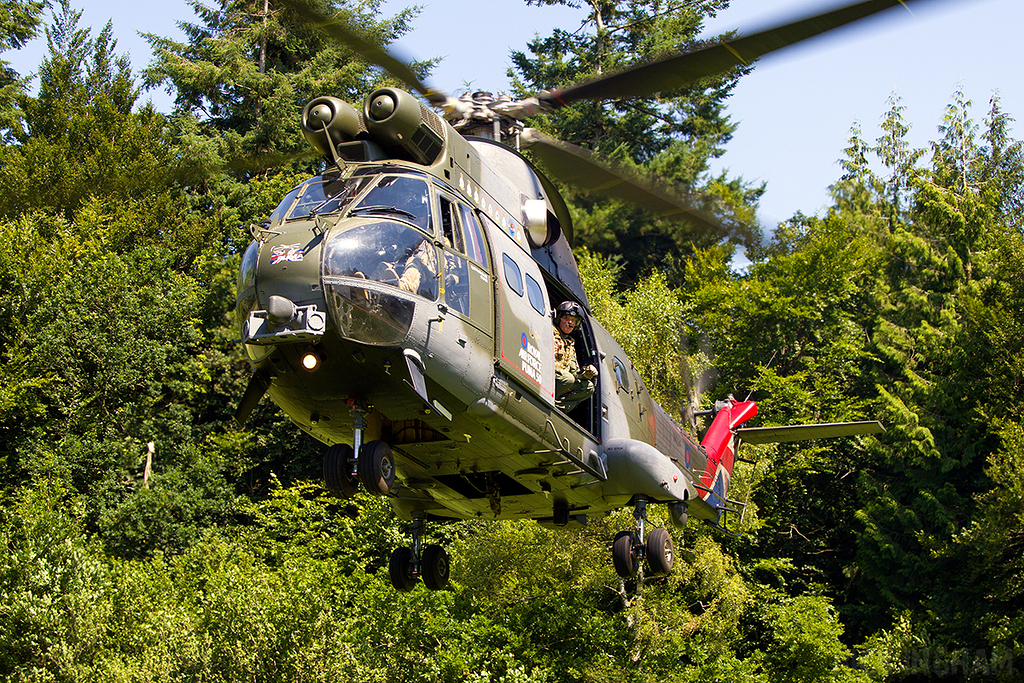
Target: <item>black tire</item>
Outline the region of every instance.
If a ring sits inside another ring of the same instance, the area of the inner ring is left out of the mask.
[[[385,495],[393,490],[395,475],[395,463],[391,449],[384,441],[370,441],[363,445],[360,450],[358,462],[358,469],[359,479],[368,493],[379,495]]]
[[[350,474],[349,470],[350,466],[349,462],[354,452],[352,447],[347,444],[335,444],[326,449],[323,460],[323,476],[325,488],[333,495],[340,498],[350,498],[355,494],[358,488],[358,483]]]
[[[649,533],[646,548],[646,554],[649,567],[654,575],[663,576],[670,574],[674,565],[674,548],[672,538],[667,529],[661,528],[655,528]]]
[[[450,562],[448,553],[440,545],[428,545],[422,550],[420,574],[427,589],[434,591],[443,590],[448,586],[450,575]]]
[[[416,579],[412,573],[412,549],[406,546],[397,548],[391,555],[389,562],[389,574],[392,585],[397,591],[404,592],[410,592],[415,585]]]
[[[628,579],[635,576],[638,570],[635,551],[635,538],[633,532],[627,531],[621,531],[616,536],[613,543],[612,551],[613,563],[616,572],[620,577]]]

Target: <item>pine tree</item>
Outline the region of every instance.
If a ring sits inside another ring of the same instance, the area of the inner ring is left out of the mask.
[[[0,51],[11,49],[20,49],[37,35],[43,10],[47,4],[41,0],[11,0],[0,5]],[[17,97],[24,93],[25,80],[17,74],[7,61],[0,60],[0,134],[0,140],[7,140],[11,131],[19,127],[20,115],[17,105]]]
[[[754,223],[752,208],[764,190],[725,176],[708,176],[709,161],[721,155],[735,128],[725,111],[725,102],[740,76],[748,67],[652,97],[608,102],[578,102],[555,113],[530,122],[555,137],[594,150],[667,185],[718,197],[728,220],[747,225]],[[707,0],[686,4],[661,0],[638,2],[592,0],[581,4],[587,14],[581,29],[571,33],[558,28],[547,38],[538,38],[529,44],[529,52],[513,52],[516,89],[522,94],[564,86],[650,60],[694,46],[705,19],[727,6],[726,0]],[[670,283],[678,286],[684,273],[684,258],[695,246],[711,246],[718,238],[696,235],[685,224],[656,220],[634,207],[573,193],[570,187],[565,193],[575,210],[577,243],[605,255],[623,260],[623,284],[631,285],[654,269],[668,271]],[[528,4],[578,6],[567,0],[536,0]]]
[[[380,74],[346,46],[333,41],[320,27],[308,25],[286,6],[273,0],[220,0],[211,8],[195,0],[191,4],[200,22],[181,24],[188,39],[183,43],[150,34],[146,36],[157,56],[143,74],[146,87],[165,87],[175,95],[176,114],[198,117],[204,124],[199,133],[208,138],[226,166],[234,163],[241,178],[275,169],[282,160],[309,149],[300,129],[299,115],[305,102],[319,95],[332,95],[357,103],[383,80]],[[358,27],[363,34],[385,47],[405,32],[416,12],[405,8],[393,18],[379,19],[382,0],[343,2],[336,0],[317,0],[318,9],[328,15],[336,14]],[[428,68],[428,62],[415,65],[421,72]]]

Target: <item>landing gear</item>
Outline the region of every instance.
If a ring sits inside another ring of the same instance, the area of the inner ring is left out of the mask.
[[[450,562],[448,554],[443,547],[436,545],[428,545],[423,551],[420,569],[420,573],[426,587],[430,590],[435,591],[444,589],[448,585],[450,574]]]
[[[671,536],[666,529],[658,528],[652,530],[645,544],[642,540],[645,534],[646,516],[646,498],[639,496],[636,501],[634,516],[636,523],[636,531],[620,531],[615,538],[612,549],[613,564],[618,575],[627,579],[636,576],[645,558],[653,575],[662,576],[671,573],[674,565],[674,549]]]
[[[389,562],[389,574],[391,582],[395,589],[401,592],[406,592],[411,591],[417,581],[413,557],[412,549],[406,546],[395,549],[391,555]]]
[[[383,441],[376,440],[362,445],[357,462],[357,471],[359,479],[366,490],[370,493],[378,495],[384,495],[393,491],[395,478],[395,466],[393,454],[389,446]]]
[[[382,441],[372,441],[361,446],[358,459],[354,457],[354,449],[346,444],[334,444],[325,451],[323,461],[323,476],[325,488],[333,495],[342,498],[349,498],[355,494],[360,482],[367,492],[377,495],[385,495],[393,491],[396,471],[393,453],[388,445]]]
[[[345,498],[353,496],[360,482],[368,493],[376,495],[385,495],[393,493],[396,473],[395,460],[390,447],[384,441],[376,440],[364,443],[363,439],[367,424],[368,409],[365,403],[355,403],[351,408],[353,415],[354,447],[346,444],[336,444],[328,448],[324,455],[323,475],[325,487],[334,495]]]
[[[636,575],[642,558],[641,545],[632,531],[621,531],[616,536],[613,543],[613,564],[618,575],[623,578],[630,578]]]
[[[665,528],[656,528],[650,532],[646,545],[646,554],[649,566],[653,575],[662,576],[670,574],[674,565],[674,549],[671,536]]]
[[[443,590],[447,587],[450,577],[450,561],[448,553],[440,545],[428,545],[421,550],[421,538],[425,524],[424,516],[415,516],[412,528],[413,542],[412,547],[400,547],[393,552],[389,561],[389,574],[393,587],[400,592],[409,592],[421,578],[428,589],[434,591]]]
[[[351,498],[356,492],[359,484],[350,474],[350,462],[353,457],[353,448],[346,444],[336,444],[331,446],[325,451],[323,461],[323,475],[325,487],[332,495],[341,498]]]

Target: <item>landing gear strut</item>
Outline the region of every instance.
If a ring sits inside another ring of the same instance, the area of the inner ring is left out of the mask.
[[[336,444],[328,448],[324,455],[324,466],[323,473],[325,486],[333,495],[344,498],[354,495],[360,482],[369,494],[384,495],[393,492],[395,477],[395,463],[393,454],[390,448],[384,441],[378,440],[363,443],[364,433],[367,426],[366,416],[367,408],[365,404],[357,403],[352,406],[354,433],[354,447],[343,444]]]
[[[652,575],[666,575],[671,572],[674,564],[674,550],[671,536],[666,529],[658,528],[652,530],[645,545],[644,540],[647,513],[645,497],[639,496],[636,501],[634,515],[636,526],[635,531],[620,531],[614,539],[612,551],[613,564],[618,575],[623,578],[632,578],[637,574],[642,562],[646,558]]]
[[[413,543],[411,547],[405,546],[397,548],[392,554],[389,561],[389,576],[395,589],[402,592],[409,592],[421,578],[428,589],[433,591],[442,590],[447,587],[450,576],[450,560],[447,552],[440,545],[428,545],[421,548],[421,538],[425,525],[425,517],[420,513],[415,516],[412,527]]]

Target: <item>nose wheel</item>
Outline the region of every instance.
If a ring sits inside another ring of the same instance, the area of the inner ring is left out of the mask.
[[[361,484],[366,491],[375,495],[385,495],[393,491],[396,471],[394,457],[390,448],[384,441],[371,441],[361,446],[358,458],[354,457],[355,450],[347,444],[334,444],[325,451],[323,459],[323,478],[325,488],[333,495],[340,498],[349,498],[355,494]]]
[[[446,589],[450,578],[450,557],[441,545],[428,545],[421,548],[421,537],[426,523],[422,516],[417,516],[414,520],[412,528],[413,542],[411,547],[405,546],[397,548],[392,554],[389,561],[389,577],[394,588],[401,592],[411,591],[420,579],[429,590],[436,591]]]
[[[631,578],[636,576],[643,561],[645,558],[653,575],[662,576],[671,573],[674,565],[674,548],[671,536],[665,528],[652,529],[645,544],[642,540],[645,534],[646,514],[646,498],[638,497],[634,514],[637,528],[633,531],[623,531],[618,533],[613,541],[612,554],[613,564],[618,575],[623,578]]]
[[[354,434],[354,446],[343,444],[332,445],[325,451],[323,465],[324,484],[330,493],[339,497],[348,498],[355,494],[360,483],[368,493],[375,495],[386,495],[392,493],[395,487],[396,468],[394,456],[388,444],[381,440],[375,440],[363,443],[364,433],[367,427],[367,406],[363,403],[357,403],[352,406]]]

